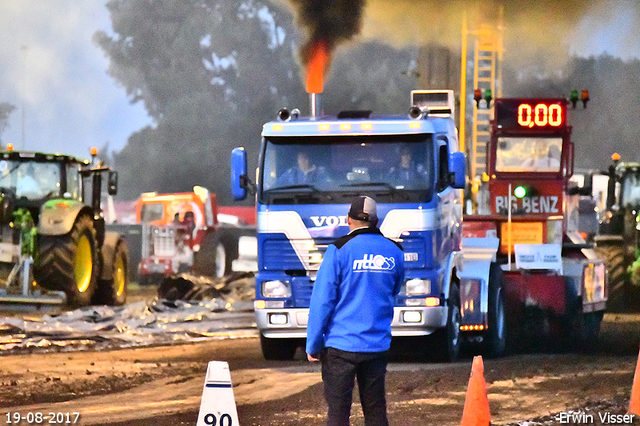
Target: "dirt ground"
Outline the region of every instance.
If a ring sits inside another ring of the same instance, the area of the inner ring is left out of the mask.
[[[229,363],[240,425],[323,425],[326,419],[319,366],[308,364],[301,350],[291,362],[264,361],[257,336],[245,338],[213,340],[197,343],[106,351],[86,351],[43,353],[34,347],[29,353],[0,356],[0,422],[17,412],[79,412],[79,424],[108,425],[195,425],[200,404],[207,363],[213,359]],[[640,336],[640,315],[606,315],[599,346],[593,354],[569,353],[531,353],[484,360],[484,375],[493,425],[524,424],[615,424],[611,417],[602,421],[599,416],[623,415],[628,407],[638,355]],[[406,355],[402,345],[395,345],[387,379],[389,422],[396,425],[460,425],[471,370],[472,354],[453,364],[426,363]],[[364,425],[356,391],[352,413],[353,425]],[[563,415],[586,416],[569,423]]]

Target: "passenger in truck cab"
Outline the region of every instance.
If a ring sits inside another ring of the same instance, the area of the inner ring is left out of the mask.
[[[391,182],[398,183],[406,183],[413,182],[420,179],[425,179],[427,176],[427,171],[422,164],[418,164],[413,161],[410,149],[405,147],[401,150],[398,164],[390,168],[387,177]]]
[[[560,165],[559,159],[560,155],[558,148],[552,145],[548,147],[545,141],[539,140],[535,142],[531,157],[525,160],[521,165],[521,167],[537,170],[537,169],[548,170],[558,170]]]
[[[289,169],[281,176],[277,180],[277,186],[284,186],[291,185],[312,184],[322,182],[329,182],[329,177],[324,168],[317,166],[312,162],[308,153],[300,150],[297,155],[297,164]]]

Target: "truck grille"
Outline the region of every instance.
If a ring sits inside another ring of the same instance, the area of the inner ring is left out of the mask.
[[[263,244],[263,270],[317,270],[327,248],[327,244],[317,243],[314,244],[312,240],[296,240],[292,241],[284,240],[266,240]]]
[[[175,233],[174,229],[169,228],[165,227],[155,227],[150,231],[152,232],[153,250],[155,256],[161,256],[170,257],[176,255],[175,238]]]

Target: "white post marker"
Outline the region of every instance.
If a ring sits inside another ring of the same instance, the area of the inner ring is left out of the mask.
[[[209,361],[202,396],[198,418],[196,426],[238,426],[239,424],[228,363],[221,361]]]

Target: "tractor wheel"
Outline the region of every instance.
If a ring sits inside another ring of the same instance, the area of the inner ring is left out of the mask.
[[[85,215],[77,219],[71,232],[65,235],[57,236],[41,235],[39,239],[39,254],[34,269],[34,278],[44,288],[66,292],[68,306],[76,307],[85,306],[90,304],[97,287],[98,259],[96,240],[96,232],[93,225],[93,221],[90,217]]]
[[[606,307],[607,312],[623,312],[636,311],[640,310],[640,288],[631,284],[627,270],[631,262],[625,257],[625,249],[623,246],[611,245],[596,246],[596,254],[605,260],[608,276],[608,299]]]
[[[460,291],[456,282],[452,282],[449,297],[447,301],[448,309],[447,320],[445,328],[438,330],[432,334],[433,341],[433,359],[439,362],[453,362],[457,360],[459,355],[461,346],[460,331],[461,318],[460,299]]]
[[[226,236],[224,232],[215,232],[206,235],[202,243],[198,252],[194,253],[193,269],[195,274],[203,275],[215,278],[221,278],[232,273],[232,251],[230,236]]]
[[[484,352],[487,357],[498,357],[504,354],[506,349],[507,335],[507,327],[503,283],[504,278],[503,273],[498,264],[492,263],[490,267],[489,286],[488,315],[488,329],[485,333],[484,338]]]
[[[121,306],[126,302],[127,290],[129,282],[128,271],[128,257],[126,247],[124,243],[120,242],[117,246],[111,260],[113,267],[113,277],[109,280],[100,280],[97,292],[94,297],[96,303],[114,306]]]

